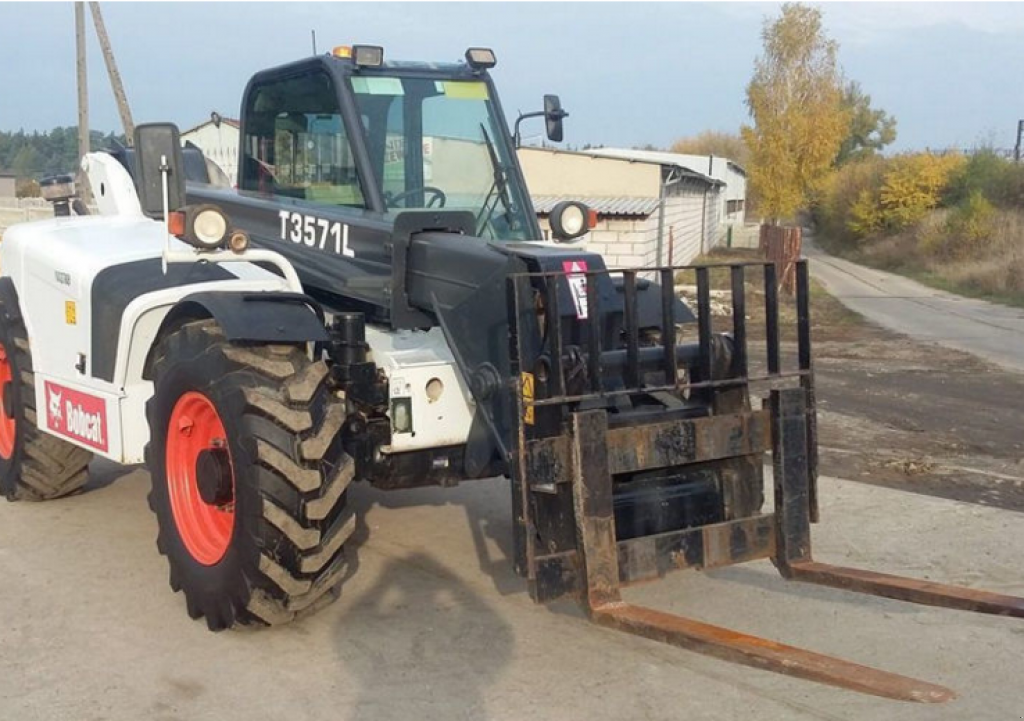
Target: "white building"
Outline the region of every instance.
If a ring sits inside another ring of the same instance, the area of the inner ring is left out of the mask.
[[[736,230],[743,226],[745,217],[747,180],[745,171],[741,166],[725,157],[615,148],[600,148],[586,152],[606,156],[676,164],[715,179],[723,183],[725,187],[719,197],[720,234],[728,234],[730,227]]]
[[[544,148],[522,147],[518,154],[535,209],[547,234],[547,216],[558,201],[572,199],[579,200],[598,212],[598,226],[582,239],[588,250],[602,254],[608,267],[646,267],[662,265],[685,265],[720,242],[725,236],[720,224],[724,183],[681,165],[677,160],[617,157],[600,155],[596,151],[574,152]]]
[[[182,142],[189,141],[201,149],[205,157],[216,163],[230,179],[232,185],[237,184],[238,155],[240,144],[240,125],[238,120],[222,118],[215,112],[211,119],[181,133]]]

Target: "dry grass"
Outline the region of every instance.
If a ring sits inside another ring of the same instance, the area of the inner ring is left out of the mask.
[[[863,317],[844,306],[812,278],[810,288],[810,307],[813,332],[818,339],[833,335],[843,335],[846,329],[864,322]],[[763,275],[754,268],[750,268],[745,273],[745,292],[747,307],[747,332],[751,339],[763,339],[765,334],[765,315]],[[717,249],[694,260],[692,265],[709,265],[765,261],[755,249]],[[795,298],[779,293],[780,337],[789,342],[796,339],[796,309]],[[729,291],[731,278],[728,267],[711,268],[710,277],[712,290]],[[691,270],[677,274],[677,285],[696,285],[695,275]],[[714,327],[717,332],[731,331],[731,317],[715,317]]]
[[[990,230],[983,243],[974,244],[968,257],[962,258],[951,250],[958,238],[949,236],[949,210],[938,210],[931,213],[920,223],[903,233],[865,242],[856,250],[845,255],[871,266],[908,275],[935,287],[970,296],[985,298],[1013,305],[1024,306],[1024,212],[1007,210],[995,211]]]

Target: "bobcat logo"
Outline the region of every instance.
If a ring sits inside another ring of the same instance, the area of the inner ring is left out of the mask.
[[[62,398],[62,394],[51,390],[49,400],[48,412],[50,417],[51,425],[60,427],[63,419],[61,407]]]

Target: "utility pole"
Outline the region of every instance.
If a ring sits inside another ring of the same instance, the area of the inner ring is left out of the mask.
[[[133,144],[134,124],[124,89],[100,10],[98,2],[89,2],[95,28],[106,66],[112,89],[124,129],[128,146]],[[80,2],[76,7],[76,12],[80,12]]]
[[[1019,163],[1021,159],[1022,147],[1022,140],[1024,140],[1024,120],[1019,120],[1017,130],[1017,139],[1014,152],[1014,160]]]
[[[84,5],[80,2],[74,4],[75,16],[77,67],[78,125],[79,167],[75,175],[80,179],[78,184],[80,196],[84,201],[88,202],[88,189],[81,172],[81,160],[90,150],[90,139],[86,63],[86,47]]]

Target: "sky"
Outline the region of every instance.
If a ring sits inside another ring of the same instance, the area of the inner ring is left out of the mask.
[[[492,46],[499,60],[494,75],[507,114],[540,110],[543,93],[558,93],[567,112],[566,144],[668,147],[674,140],[708,129],[734,132],[749,119],[744,101],[765,18],[779,14],[776,3],[244,3],[102,3],[104,18],[136,122],[173,120],[184,129],[206,120],[212,110],[236,118],[246,81],[255,71],[311,55],[310,29],[316,31],[320,53],[337,44],[380,44],[391,59],[451,61],[461,59],[466,46]],[[1006,148],[1014,145],[1017,119],[1024,118],[1024,3],[824,3],[825,31],[840,44],[839,61],[847,78],[858,80],[875,104],[897,117],[899,134],[893,150],[963,147],[984,143]],[[77,123],[73,8],[70,3],[0,3],[0,98],[0,130],[44,130]],[[89,22],[89,64],[90,123],[95,130],[120,130],[120,124],[99,48]],[[526,126],[525,136],[540,133],[540,124]]]

